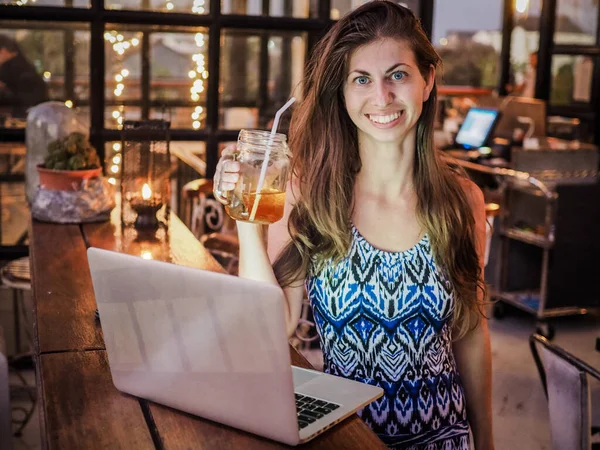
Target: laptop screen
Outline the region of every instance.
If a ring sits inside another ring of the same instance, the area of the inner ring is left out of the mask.
[[[466,148],[474,148],[483,146],[492,132],[495,124],[499,115],[499,110],[483,108],[470,108],[463,123],[460,128],[455,140],[457,144],[464,146]]]

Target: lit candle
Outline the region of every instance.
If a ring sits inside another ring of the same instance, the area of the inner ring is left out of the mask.
[[[142,191],[142,198],[145,200],[149,200],[152,196],[152,191],[147,183],[146,182],[143,186]]]
[[[163,206],[159,199],[152,191],[148,183],[144,183],[141,192],[141,198],[139,197],[132,199],[131,206],[137,214],[137,217],[134,225],[138,228],[156,228],[158,225],[158,221],[156,217],[156,212]]]

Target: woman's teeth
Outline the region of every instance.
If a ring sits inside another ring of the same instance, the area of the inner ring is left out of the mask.
[[[396,113],[389,115],[375,115],[369,114],[368,117],[370,120],[376,123],[382,124],[386,124],[391,122],[397,119],[401,116],[402,112],[396,112]]]

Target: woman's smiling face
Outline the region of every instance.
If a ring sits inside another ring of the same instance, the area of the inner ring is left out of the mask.
[[[345,106],[351,119],[358,129],[359,141],[366,138],[383,143],[401,142],[415,126],[422,112],[423,103],[428,99],[432,89],[435,76],[433,67],[426,81],[421,74],[414,53],[406,41],[384,38],[357,48],[350,56],[348,63],[348,72],[344,85]]]

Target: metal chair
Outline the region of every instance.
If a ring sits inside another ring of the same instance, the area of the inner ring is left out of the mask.
[[[2,443],[2,448],[9,450],[12,448],[12,435],[11,414],[9,385],[9,367],[6,355],[6,347],[2,328],[0,328],[0,443]]]
[[[591,440],[592,434],[598,433],[600,429],[591,426],[591,406],[589,382],[589,375],[600,380],[600,372],[538,334],[533,334],[530,338],[530,347],[548,400],[552,443],[553,450],[587,450],[600,448],[597,444],[592,445]]]
[[[31,290],[31,277],[30,272],[29,257],[23,257],[9,262],[0,269],[0,286],[4,288],[11,289],[13,294],[14,333],[15,339],[15,353],[18,354],[21,352],[21,313],[24,309],[24,302],[25,298],[24,293]]]

